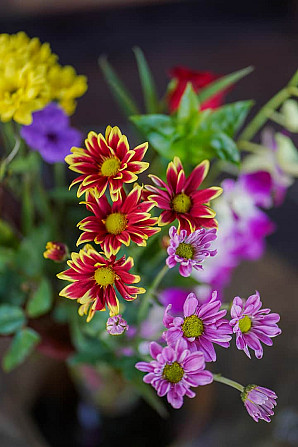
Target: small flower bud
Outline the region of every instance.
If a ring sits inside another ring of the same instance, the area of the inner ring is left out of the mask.
[[[63,243],[59,242],[55,242],[49,241],[46,245],[46,250],[43,254],[44,258],[54,260],[52,261],[59,262],[63,262],[68,256],[68,247]]]
[[[112,335],[122,335],[129,327],[125,319],[123,319],[121,314],[117,314],[119,315],[113,316],[108,318],[106,325],[106,329],[109,334]]]

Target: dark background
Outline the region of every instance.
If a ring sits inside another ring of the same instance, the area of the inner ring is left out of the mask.
[[[141,104],[141,92],[132,47],[136,44],[143,49],[155,77],[160,95],[164,95],[170,68],[179,64],[198,70],[209,70],[222,75],[253,64],[256,71],[238,83],[228,96],[228,102],[238,99],[255,99],[258,108],[286,84],[297,68],[298,40],[298,2],[287,0],[224,1],[216,0],[140,2],[110,1],[77,0],[73,2],[53,1],[47,6],[45,0],[11,1],[0,2],[0,32],[14,33],[22,29],[31,37],[38,36],[41,40],[50,42],[53,51],[59,55],[61,63],[74,65],[78,73],[88,75],[89,90],[79,102],[72,124],[87,130],[104,129],[108,124],[121,126],[125,121],[113,100],[97,65],[97,58],[104,53]],[[232,447],[241,445],[245,447],[298,446],[298,402],[297,359],[298,349],[297,262],[298,258],[297,217],[298,188],[296,183],[290,189],[286,200],[282,207],[270,211],[270,215],[277,224],[277,232],[268,239],[268,251],[264,259],[253,264],[244,264],[237,270],[229,293],[248,296],[258,287],[266,304],[282,315],[281,326],[284,334],[275,341],[275,349],[266,348],[263,361],[246,359],[244,354],[232,349],[227,352],[220,352],[218,368],[226,375],[244,382],[253,382],[275,389],[280,397],[277,412],[270,426],[264,422],[254,423],[245,412],[236,392],[221,385],[212,385],[209,392],[202,391],[196,400],[188,403],[183,411],[170,419],[178,427],[177,446]],[[44,402],[35,408],[35,416],[47,436],[51,433],[53,447],[74,445],[69,437],[74,430],[72,417],[76,399],[67,384],[67,376],[62,366],[50,364],[56,379],[53,394],[55,402],[53,406],[64,428],[58,423],[54,435],[49,407]],[[148,422],[130,445],[153,445],[141,437],[150,427],[151,433],[161,433],[163,424],[150,413],[145,413]],[[20,373],[4,379],[6,390],[13,394],[14,381],[20,381]],[[167,445],[161,434],[154,438],[154,446]],[[14,444],[3,436],[2,447],[29,444]],[[165,430],[169,430],[170,424],[164,423]],[[60,380],[63,384],[61,389],[57,384]],[[117,445],[112,440],[109,445]]]

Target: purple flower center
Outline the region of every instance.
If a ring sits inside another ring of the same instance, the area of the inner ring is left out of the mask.
[[[53,143],[54,144],[58,142],[58,137],[56,133],[48,133],[46,136],[49,142]]]
[[[240,329],[242,333],[247,333],[251,329],[252,323],[251,319],[246,315],[244,317],[239,320],[239,329]]]
[[[190,338],[194,337],[198,337],[203,333],[204,327],[202,320],[195,315],[190,315],[192,316],[187,317],[184,319],[184,323],[182,325],[182,329],[185,337]]]
[[[179,245],[177,248],[175,253],[180,257],[186,259],[192,259],[194,254],[194,247],[190,244],[188,244],[183,242],[179,244]]]
[[[173,210],[178,213],[185,213],[189,212],[190,209],[192,204],[190,197],[184,193],[180,193],[173,197],[172,202],[171,202]]]
[[[163,377],[168,381],[172,383],[176,383],[180,382],[183,377],[184,373],[183,369],[178,362],[174,362],[171,364],[166,364],[163,370]]]

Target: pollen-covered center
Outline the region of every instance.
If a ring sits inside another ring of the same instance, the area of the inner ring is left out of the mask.
[[[99,267],[95,272],[94,277],[97,284],[101,286],[105,287],[114,283],[116,275],[114,271],[111,268],[107,267]]]
[[[109,215],[108,215],[105,222],[106,229],[108,233],[116,235],[120,234],[126,227],[127,225],[127,220],[125,215],[121,213],[113,213]]]
[[[180,257],[186,259],[192,259],[194,254],[194,249],[192,245],[183,242],[179,244],[179,245],[177,248],[175,253]]]
[[[171,364],[166,364],[163,370],[163,377],[167,380],[172,383],[176,383],[180,382],[183,377],[184,373],[183,369],[178,362],[174,362]]]
[[[242,333],[247,333],[251,329],[252,323],[251,319],[246,315],[244,317],[239,320],[239,327]]]
[[[184,323],[182,325],[182,329],[185,337],[189,338],[194,337],[199,337],[203,332],[204,328],[202,320],[195,315],[190,315],[192,316],[187,317],[184,319]]]
[[[108,177],[116,175],[118,172],[121,164],[118,158],[114,157],[110,157],[105,160],[101,166],[101,174],[106,177]]]
[[[185,213],[189,212],[190,209],[192,204],[191,201],[190,197],[184,193],[179,193],[181,194],[177,194],[172,200],[172,207],[175,212],[180,213]]]

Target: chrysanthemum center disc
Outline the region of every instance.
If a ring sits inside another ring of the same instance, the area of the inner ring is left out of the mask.
[[[172,383],[176,383],[180,382],[183,377],[184,373],[183,369],[178,362],[175,362],[171,364],[166,364],[163,370],[163,375],[165,379]]]
[[[105,224],[107,232],[116,235],[120,234],[126,227],[127,225],[127,220],[125,215],[120,213],[113,213],[109,215],[108,215],[106,219]]]
[[[192,259],[194,254],[194,249],[192,245],[183,242],[179,244],[179,245],[177,248],[175,253],[180,257],[186,259]]]
[[[103,163],[101,167],[101,174],[106,177],[108,177],[116,175],[118,173],[120,166],[120,162],[118,158],[114,157],[109,157],[111,158],[107,158]]]
[[[115,273],[111,268],[105,267],[99,267],[95,272],[94,277],[97,284],[101,286],[105,287],[114,283],[115,279]]]
[[[184,319],[184,323],[182,325],[182,329],[185,337],[189,338],[194,337],[199,337],[203,332],[204,328],[202,320],[195,315],[190,315],[192,316],[187,317]]]
[[[251,329],[252,323],[250,318],[246,315],[244,317],[239,320],[239,327],[242,333],[247,333]]]
[[[181,194],[177,194],[172,200],[172,207],[175,212],[180,213],[186,213],[190,210],[191,206],[191,200],[189,196],[188,196],[184,193],[179,193]]]

